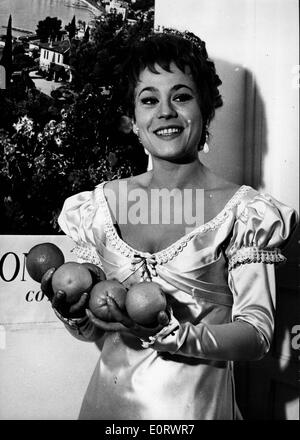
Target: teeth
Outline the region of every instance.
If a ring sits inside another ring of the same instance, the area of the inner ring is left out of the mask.
[[[165,129],[159,130],[156,132],[156,134],[161,135],[171,135],[175,133],[179,133],[182,131],[178,128],[169,128]]]

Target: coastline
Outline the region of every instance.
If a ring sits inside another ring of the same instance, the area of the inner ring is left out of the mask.
[[[100,15],[98,14],[103,13],[103,9],[100,8],[97,4],[95,0],[81,0],[79,1],[87,5],[91,11],[95,14]]]
[[[81,9],[83,11],[89,12],[89,14],[92,18],[96,18],[104,14],[105,16],[105,12],[104,8],[98,5],[96,0],[77,0],[76,3],[78,7],[78,16]],[[18,27],[13,26],[12,30],[12,34],[14,38],[18,38],[21,36],[26,36],[35,34],[36,22],[32,27],[32,29],[28,28],[26,30],[24,24],[24,28]],[[5,34],[7,30],[7,21],[1,22],[0,27],[0,34]],[[39,20],[41,20],[45,17],[39,17]],[[10,12],[8,9],[8,16]],[[76,6],[75,9],[76,11]],[[14,19],[13,22],[14,24]]]

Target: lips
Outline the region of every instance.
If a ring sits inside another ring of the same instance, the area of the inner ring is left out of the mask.
[[[167,127],[161,127],[155,130],[154,129],[154,133],[158,136],[165,137],[172,137],[181,134],[184,128],[180,126],[169,126]]]

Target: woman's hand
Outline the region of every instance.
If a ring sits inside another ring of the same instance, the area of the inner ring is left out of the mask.
[[[153,328],[145,327],[140,325],[135,322],[126,314],[120,309],[112,297],[107,296],[107,305],[112,316],[115,322],[109,322],[103,321],[96,317],[91,311],[87,309],[86,313],[92,323],[97,327],[105,331],[116,331],[120,332],[125,331],[130,332],[136,336],[142,339],[147,338],[156,334],[166,326],[168,325],[169,321],[169,317],[166,311],[162,311],[158,313],[157,318],[157,326]]]
[[[54,293],[52,287],[52,277],[56,269],[51,267],[44,275],[41,282],[41,289],[44,294],[48,297],[51,302],[52,307],[61,315],[65,318],[82,318],[86,316],[85,311],[88,305],[89,298],[89,294],[87,292],[83,292],[80,298],[76,303],[72,304],[67,303],[66,298],[66,293],[60,290]],[[90,264],[88,268],[92,276],[93,281],[93,285],[101,280],[101,275],[97,266]]]

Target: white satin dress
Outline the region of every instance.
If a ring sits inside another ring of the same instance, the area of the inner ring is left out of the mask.
[[[101,266],[108,279],[117,279],[127,287],[140,281],[142,271],[146,268],[152,275],[152,280],[160,284],[166,293],[173,312],[170,324],[147,345],[130,333],[107,332],[103,333],[85,318],[78,321],[65,321],[67,329],[77,338],[96,342],[100,349],[99,359],[83,400],[79,419],[132,420],[227,420],[240,418],[235,399],[232,362],[211,359],[201,342],[201,327],[241,320],[248,322],[257,330],[263,354],[268,351],[272,338],[274,326],[275,290],[274,264],[286,260],[280,250],[289,237],[296,224],[296,212],[268,195],[259,193],[249,186],[242,186],[216,217],[186,235],[167,248],[154,254],[144,253],[132,248],[120,238],[114,225],[103,189],[104,182],[91,191],[85,191],[70,197],[65,201],[59,220],[60,227],[76,244],[74,251],[80,261],[89,261]]]

